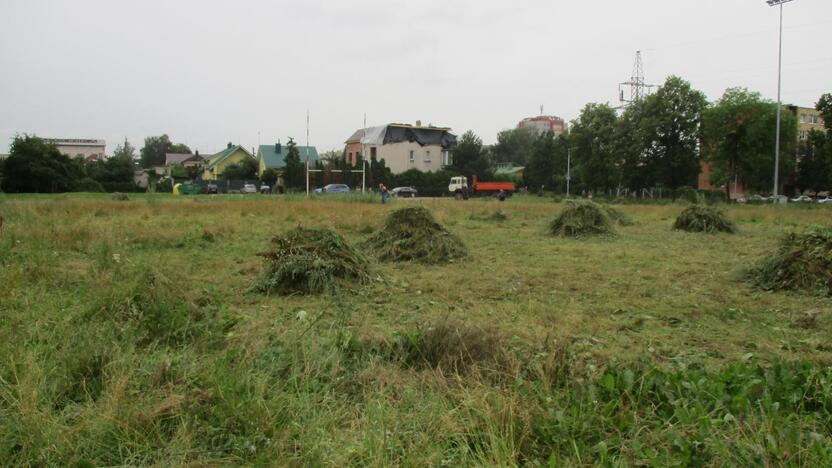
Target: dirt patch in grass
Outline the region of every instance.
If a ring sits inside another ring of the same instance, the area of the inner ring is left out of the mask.
[[[780,290],[803,291],[825,296],[832,296],[832,228],[815,226],[803,233],[789,233],[782,238],[775,252],[748,271],[747,275],[754,285],[765,290],[776,291]]]
[[[273,237],[270,250],[259,254],[265,260],[265,271],[255,284],[254,289],[266,293],[275,293],[283,295],[333,293],[342,288],[368,283],[370,279],[369,270],[369,263],[366,258],[335,232],[329,229],[310,229],[298,227],[283,235]]]
[[[381,261],[415,261],[427,264],[434,264],[441,263],[467,256],[467,248],[460,238],[450,232],[443,226],[437,222],[429,211],[422,207],[410,207],[394,211],[387,218],[381,229],[371,236],[367,242],[368,247],[374,251]]]
[[[694,205],[683,210],[674,223],[673,229],[691,232],[718,233],[718,232],[731,233],[735,233],[737,230],[735,223],[728,218],[723,212],[715,208],[701,205]]]
[[[566,201],[566,205],[559,215],[550,223],[549,229],[550,233],[557,236],[570,237],[578,237],[604,235],[614,235],[615,233],[611,219],[603,207],[591,201],[586,200],[572,201]]]

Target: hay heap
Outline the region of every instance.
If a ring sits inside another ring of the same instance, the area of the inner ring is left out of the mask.
[[[674,223],[673,228],[677,230],[682,230],[690,232],[696,232],[715,233],[720,232],[731,233],[735,233],[737,229],[736,225],[719,210],[715,208],[699,205],[694,205],[684,209]]]
[[[804,233],[790,233],[782,238],[776,251],[747,273],[748,277],[756,286],[766,290],[790,290],[803,291],[826,296],[832,296],[832,228],[815,226]]]
[[[374,251],[381,261],[415,261],[428,264],[434,264],[465,257],[467,253],[467,249],[461,239],[448,231],[436,221],[428,210],[422,207],[409,207],[394,211],[387,218],[382,228],[370,237],[367,242],[368,247]]]
[[[579,237],[591,235],[615,235],[612,223],[604,208],[594,202],[586,200],[571,200],[566,202],[566,206],[556,218],[551,222],[549,227],[551,234],[559,236],[570,237]]]
[[[620,210],[609,205],[603,205],[604,210],[611,221],[620,226],[631,226],[635,224],[632,218]]]
[[[265,259],[265,272],[255,285],[255,289],[261,292],[285,295],[294,294],[310,294],[331,293],[344,286],[370,282],[369,263],[365,257],[344,241],[342,237],[330,229],[310,229],[298,227],[281,236],[271,239],[272,247],[269,251],[257,254]]]

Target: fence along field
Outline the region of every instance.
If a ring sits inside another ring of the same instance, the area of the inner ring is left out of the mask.
[[[767,292],[747,276],[756,268],[769,273],[767,257],[798,245],[826,245],[819,230],[806,240],[779,241],[786,234],[828,224],[829,210],[788,207],[722,207],[724,213],[737,227],[737,234],[689,233],[671,228],[686,205],[615,206],[633,222],[615,226],[615,236],[558,237],[548,228],[566,204],[520,195],[507,202],[432,200],[381,204],[345,199],[130,196],[129,201],[112,201],[103,196],[0,197],[0,323],[0,459],[11,465],[280,464],[409,465],[632,464],[776,464],[829,465],[832,385],[829,293],[812,281],[810,291]],[[258,253],[270,252],[271,240],[298,227],[328,230],[368,261],[367,281],[340,280],[335,294],[264,294],[255,287],[270,267]],[[446,263],[386,262],[369,242],[394,209],[417,205],[425,207],[440,225],[465,243],[467,255]]]

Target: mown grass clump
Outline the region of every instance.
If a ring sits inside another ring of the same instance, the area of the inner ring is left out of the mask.
[[[738,230],[735,223],[728,218],[722,211],[715,208],[701,205],[694,205],[683,210],[673,225],[673,229],[691,232],[719,233],[717,232],[734,233]]]
[[[255,285],[257,291],[284,295],[332,293],[342,287],[368,283],[370,279],[369,272],[369,263],[366,258],[335,232],[329,229],[311,229],[298,227],[283,235],[274,237],[271,242],[273,246],[269,251],[257,254],[265,259],[265,272]]]
[[[749,270],[747,274],[749,278],[756,286],[766,290],[789,290],[804,291],[827,296],[832,295],[832,228],[826,227],[814,226],[804,233],[789,233],[782,238],[776,251],[756,266]]]
[[[604,208],[594,202],[586,200],[571,200],[566,202],[566,205],[559,215],[550,223],[549,229],[552,234],[557,236],[572,237],[577,237],[597,235],[615,235],[611,219]]]
[[[467,249],[462,240],[436,221],[429,211],[423,207],[409,207],[394,211],[387,218],[382,228],[370,237],[367,244],[382,261],[415,261],[427,264],[435,264],[465,257],[467,253]]]
[[[446,372],[462,374],[475,364],[491,367],[501,367],[505,362],[505,341],[501,335],[493,329],[476,327],[469,325],[442,322],[429,327],[424,327],[410,333],[398,335],[395,345],[396,354],[406,366],[424,369],[436,369]]]
[[[603,205],[604,210],[611,221],[620,226],[631,226],[635,224],[633,219],[631,217],[620,210],[609,205]]]

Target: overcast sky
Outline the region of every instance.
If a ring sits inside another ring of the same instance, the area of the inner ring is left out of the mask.
[[[306,141],[306,109],[311,113],[311,143],[322,151],[339,148],[367,115],[368,125],[417,121],[452,127],[458,134],[471,128],[487,143],[493,143],[499,130],[514,127],[521,118],[544,112],[573,120],[586,102],[617,102],[618,83],[630,78],[636,50],[642,50],[647,82],[660,84],[667,75],[678,74],[716,100],[728,86],[744,86],[776,99],[778,12],[761,0],[416,0],[225,0],[0,0],[0,152],[5,152],[12,135],[25,132],[47,137],[107,139],[108,154],[126,137],[139,148],[145,136],[165,133],[203,153],[219,151],[229,140],[250,147],[270,143],[292,136],[302,144]],[[812,107],[821,93],[832,91],[832,49],[827,45],[832,21],[832,0],[797,0],[785,6],[783,101]]]

